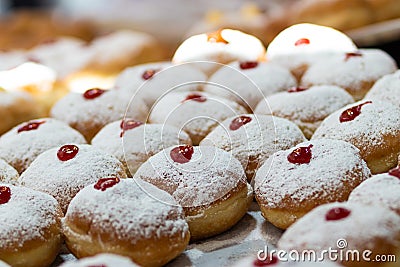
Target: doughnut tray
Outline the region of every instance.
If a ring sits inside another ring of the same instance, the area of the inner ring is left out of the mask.
[[[247,214],[232,228],[226,232],[211,238],[194,243],[191,243],[183,253],[173,261],[166,265],[166,267],[186,267],[197,266],[201,267],[212,266],[231,266],[242,258],[251,255],[256,257],[258,251],[264,249],[266,245],[270,248],[274,247],[282,234],[283,231],[275,227],[263,218],[256,202],[253,202]],[[52,267],[56,267],[65,261],[72,261],[76,258],[64,247]]]

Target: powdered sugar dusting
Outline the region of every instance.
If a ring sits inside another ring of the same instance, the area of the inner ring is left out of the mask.
[[[40,191],[45,192],[53,196],[58,200],[64,212],[66,210],[69,203],[74,196],[83,188],[87,185],[96,182],[99,178],[114,177],[125,178],[126,176],[122,163],[118,161],[115,157],[104,152],[89,145],[77,145],[79,149],[78,153],[73,159],[66,161],[60,161],[57,157],[58,146],[43,153],[35,159],[27,170],[21,175],[20,180],[21,185]]]
[[[16,184],[19,177],[19,175],[17,171],[11,166],[4,161],[5,160],[0,159],[0,182],[15,184]]]
[[[129,258],[114,254],[110,254],[104,253],[102,254],[97,254],[96,256],[83,258],[77,261],[73,262],[67,262],[59,266],[62,267],[78,267],[99,266],[108,266],[113,267],[111,266],[120,267],[138,267],[140,266],[132,262]]]
[[[377,81],[370,90],[365,97],[366,99],[386,101],[400,107],[400,69],[398,71],[392,74],[386,75]]]
[[[78,193],[76,197],[72,200],[65,217],[63,221],[63,227],[68,232],[69,225],[73,223],[74,218],[79,218],[80,223],[91,225],[88,234],[91,235],[91,228],[98,233],[95,235],[110,234],[112,240],[120,240],[127,241],[134,244],[139,240],[144,238],[148,239],[155,235],[157,238],[170,236],[178,234],[187,235],[188,230],[188,226],[184,218],[182,209],[170,195],[148,183],[139,180],[127,179],[123,179],[119,183],[104,191],[94,189],[93,185],[88,186]]]
[[[5,184],[0,184],[2,186],[8,186],[11,190],[11,198],[8,203],[0,205],[0,247],[7,250],[13,247],[22,248],[26,242],[33,239],[46,241],[45,233],[51,225],[58,225],[58,220],[62,215],[58,204],[56,200],[50,196],[46,194],[32,190],[32,189]]]
[[[283,151],[277,152],[267,160],[257,173],[255,179],[255,191],[258,200],[272,208],[281,208],[287,197],[293,203],[292,208],[310,201],[318,203],[321,201],[326,202],[332,202],[337,200],[337,198],[343,198],[347,199],[348,195],[342,195],[347,193],[349,187],[354,188],[364,180],[370,177],[371,173],[366,164],[361,158],[359,154],[359,150],[351,144],[337,140],[322,139],[309,142],[302,143],[293,148]],[[297,147],[308,147],[311,143],[313,146],[311,149],[312,157],[310,163],[306,164],[296,164],[290,163],[287,159],[288,155]]]
[[[184,207],[197,207],[210,204],[215,201],[223,197],[229,192],[240,184],[246,182],[244,171],[239,161],[229,153],[216,147],[206,146],[193,147],[194,151],[192,158],[189,162],[183,164],[174,162],[170,157],[170,152],[174,147],[167,148],[153,156],[139,168],[134,177],[147,181],[168,192]]]

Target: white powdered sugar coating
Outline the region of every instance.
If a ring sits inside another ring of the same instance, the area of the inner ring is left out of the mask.
[[[269,114],[288,119],[298,125],[304,132],[306,127],[309,131],[307,135],[311,136],[313,131],[317,128],[322,120],[335,111],[344,106],[354,102],[353,97],[340,87],[328,85],[322,85],[320,86],[313,86],[306,90],[298,92],[283,92],[272,95],[261,101],[257,106],[254,112],[258,114]]]
[[[129,178],[120,180],[120,182],[104,191],[95,189],[93,184],[89,185],[79,192],[71,202],[65,217],[62,222],[64,231],[68,234],[68,232],[73,230],[68,226],[74,223],[74,217],[79,221],[77,223],[90,225],[90,229],[87,233],[87,238],[98,238],[99,235],[106,234],[110,236],[112,240],[120,240],[135,244],[142,239],[159,238],[173,236],[177,234],[184,236],[188,234],[188,226],[183,214],[183,210],[169,194],[144,181],[136,180]]]
[[[224,66],[219,69],[210,77],[209,82],[217,84],[227,88],[227,89],[214,85],[208,83],[204,90],[211,93],[214,93],[238,102],[247,104],[252,109],[254,109],[259,101],[264,97],[280,91],[286,90],[297,85],[297,81],[296,80],[289,70],[278,65],[267,62],[259,62],[257,66],[253,68],[245,69],[240,68],[240,62],[234,62],[226,66]]]
[[[33,120],[29,122],[39,122],[45,121],[35,130],[18,132],[19,128],[27,124],[28,122],[20,124],[9,131],[0,137],[0,158],[3,158],[6,162],[12,166],[21,174],[39,154],[49,149],[66,143],[86,143],[84,137],[78,132],[70,127],[64,122],[49,118],[42,118],[40,119]]]
[[[0,183],[0,186],[6,186],[10,188],[11,192],[11,198],[6,204],[0,204],[0,247],[7,250],[15,247],[17,250],[23,247],[25,243],[31,240],[40,240],[45,241],[48,236],[49,227],[59,224],[59,220],[62,215],[57,201],[52,197],[46,194],[27,188]],[[59,235],[60,232],[52,234]]]
[[[108,90],[98,97],[93,99],[88,99],[84,98],[83,94],[75,93],[70,93],[56,103],[51,110],[51,116],[58,119],[66,122],[79,131],[89,140],[103,127],[107,124],[123,118],[125,115],[131,118],[146,122],[148,110],[143,100],[136,98],[132,100],[124,94],[116,90]]]
[[[239,114],[246,113],[245,109],[237,103],[208,93],[200,92],[174,92],[166,95],[156,103],[150,114],[149,119],[150,123],[168,124],[184,130],[189,134],[195,144],[203,138],[222,121],[229,117]],[[200,102],[193,100],[185,100],[187,96],[192,95],[193,94],[201,95],[206,98],[206,101]]]
[[[399,107],[400,107],[400,69],[394,73],[386,75],[379,79],[372,87],[365,97],[366,99],[375,100],[386,101],[391,103]]]
[[[388,102],[378,101],[372,101],[372,103],[366,104],[361,107],[361,113],[353,120],[341,123],[339,119],[343,112],[348,109],[367,102],[367,100],[363,100],[349,105],[333,113],[323,120],[323,121],[312,137],[313,141],[315,139],[327,138],[343,140],[351,143],[360,149],[362,154],[368,152],[368,148],[375,147],[387,147],[384,136],[398,136],[400,133],[400,109]]]
[[[281,208],[289,200],[291,204],[288,208],[296,208],[308,202],[314,202],[318,204],[337,201],[339,199],[348,197],[347,193],[349,188],[354,188],[364,180],[370,177],[371,173],[366,164],[361,158],[358,149],[349,143],[337,140],[322,139],[302,143],[293,148],[283,151],[276,152],[264,163],[256,173],[255,182],[255,191],[258,200],[260,200],[271,208]],[[307,147],[312,143],[311,151],[312,157],[310,163],[300,164],[295,164],[288,161],[288,155],[294,150],[299,147]]]
[[[113,156],[106,153],[89,145],[75,145],[80,149],[75,157],[66,161],[58,160],[57,153],[60,147],[56,147],[46,151],[37,157],[28,168],[21,176],[19,180],[21,185],[50,194],[57,199],[64,212],[66,210],[71,199],[83,188],[87,185],[96,182],[101,178],[112,177],[125,178],[126,176],[122,163]]]
[[[327,84],[336,85],[346,89],[353,95],[359,96],[361,94],[359,91],[364,90],[366,84],[374,82],[383,76],[394,72],[398,69],[393,58],[384,51],[377,49],[360,49],[359,51],[363,56],[352,56],[346,59],[346,53],[339,54],[314,64],[305,72],[301,80],[301,84],[306,86]]]
[[[176,147],[171,147],[164,150],[149,158],[137,171],[134,177],[147,181],[168,192],[184,207],[194,207],[207,206],[219,199],[221,199],[229,192],[242,183],[246,183],[245,173],[239,161],[229,153],[216,147],[206,146],[193,147],[194,152],[190,161],[186,163],[178,163],[173,161],[170,155],[171,150]]]
[[[135,96],[143,99],[150,108],[155,103],[158,98],[171,91],[188,91],[199,90],[207,79],[205,74],[197,68],[192,63],[178,64],[174,65],[170,62],[157,62],[138,65],[125,69],[116,79],[114,87],[127,93],[129,97]],[[156,71],[152,77],[146,80],[142,76],[147,71]]]
[[[0,267],[11,267],[11,266],[0,260]]]
[[[399,245],[400,230],[398,226],[400,225],[400,216],[390,210],[377,206],[370,206],[354,203],[331,203],[320,206],[314,209],[288,228],[279,241],[278,246],[279,249],[289,250],[294,249],[301,251],[308,249],[312,249],[320,251],[332,248],[336,249],[338,240],[345,239],[347,243],[347,250],[357,249],[360,251],[367,249],[374,251],[374,250],[385,244]],[[338,208],[338,207],[350,210],[349,216],[340,220],[327,221],[325,218],[327,212],[333,208]],[[380,240],[378,245],[374,240]]]
[[[0,182],[13,184],[14,185],[16,184],[19,177],[19,175],[17,171],[15,169],[2,159],[0,159]]]
[[[103,253],[104,254],[97,254],[96,256],[83,258],[77,261],[70,262],[66,262],[59,266],[60,267],[83,267],[94,266],[117,267],[138,267],[140,266],[134,263],[128,258],[120,255]]]
[[[200,145],[212,145],[232,153],[233,156],[239,160],[245,169],[251,160],[260,165],[269,157],[274,153],[278,151],[290,148],[306,140],[299,128],[293,123],[285,119],[266,115],[262,115],[242,114],[225,120],[201,141]],[[230,125],[232,121],[241,116],[245,116],[251,118],[250,122],[242,126],[236,130],[231,130]],[[253,172],[247,174],[252,176]]]
[[[381,174],[375,175],[362,183],[356,188],[352,192],[349,197],[349,202],[362,203],[369,205],[376,205],[382,207],[386,207],[396,212],[400,215],[400,178],[384,173],[386,174]]]
[[[122,136],[121,121],[116,121],[105,126],[92,140],[92,145],[104,151],[117,157],[125,166],[129,170],[130,174],[134,174],[141,164],[142,164],[149,158],[163,149],[176,145],[185,144],[191,144],[190,137],[184,132],[175,127],[169,125],[153,124],[147,124],[139,126],[133,129],[125,130]]]

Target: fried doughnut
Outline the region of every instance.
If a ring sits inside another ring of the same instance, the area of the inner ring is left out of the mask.
[[[107,266],[114,267],[112,266],[119,267],[138,267],[140,266],[132,262],[129,258],[122,256],[121,256],[114,254],[103,253],[101,254],[97,254],[96,256],[83,258],[77,261],[70,262],[66,262],[60,265],[59,267],[79,267],[98,266],[107,267]]]
[[[386,75],[377,80],[368,93],[366,94],[365,99],[382,101],[386,101],[391,103],[396,106],[400,107],[400,69],[394,73]]]
[[[6,162],[2,159],[0,159],[0,182],[3,183],[9,183],[15,185],[16,185],[18,180],[19,176],[18,172],[11,166]]]

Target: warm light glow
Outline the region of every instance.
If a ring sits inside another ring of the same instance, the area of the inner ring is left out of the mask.
[[[1,87],[8,91],[21,91],[25,90],[32,91],[42,91],[44,92],[52,90],[53,84],[56,79],[56,75],[55,71],[43,65],[31,62],[26,62],[14,68],[8,70],[0,71],[0,87]]]
[[[97,74],[88,73],[84,73],[84,74],[77,75],[69,78],[66,83],[67,83],[67,87],[71,92],[82,93],[91,88],[111,88],[114,84],[115,80],[115,76],[108,76]]]

